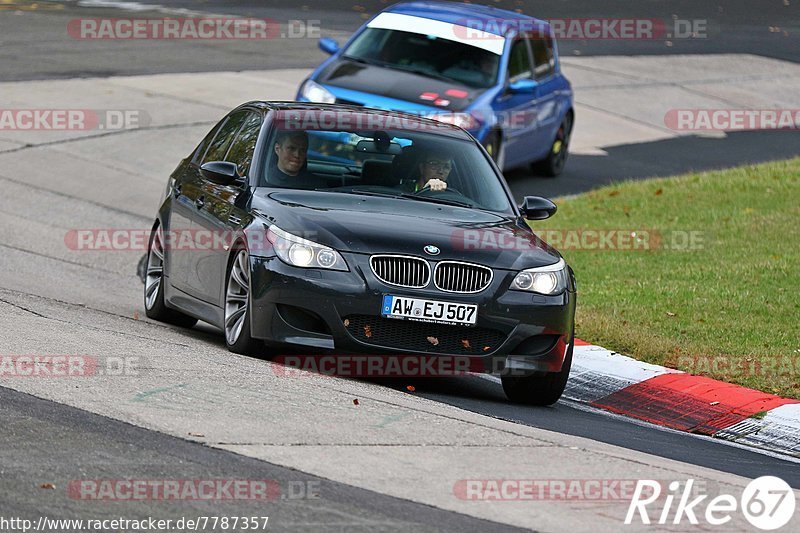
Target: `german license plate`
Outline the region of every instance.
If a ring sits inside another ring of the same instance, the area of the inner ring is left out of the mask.
[[[391,295],[384,295],[381,311],[383,317],[434,323],[453,324],[472,326],[476,325],[478,305],[430,300]]]

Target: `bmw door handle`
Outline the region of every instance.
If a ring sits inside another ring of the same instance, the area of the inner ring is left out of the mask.
[[[195,202],[196,207],[199,209],[203,208],[205,202],[204,201],[204,196],[200,196]]]

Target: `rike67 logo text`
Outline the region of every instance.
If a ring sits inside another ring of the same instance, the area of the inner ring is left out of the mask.
[[[631,524],[637,517],[644,524],[680,524],[686,521],[693,525],[701,524],[697,517],[703,518],[707,524],[714,526],[724,525],[732,520],[734,514],[741,512],[751,525],[762,530],[775,530],[787,524],[793,516],[796,504],[796,497],[790,486],[782,479],[772,476],[763,476],[752,481],[746,486],[738,500],[734,495],[722,494],[709,499],[709,495],[693,493],[694,480],[690,479],[683,484],[677,480],[668,484],[668,492],[663,496],[661,484],[653,480],[638,480],[624,523]],[[650,511],[656,511],[656,515],[651,518]]]

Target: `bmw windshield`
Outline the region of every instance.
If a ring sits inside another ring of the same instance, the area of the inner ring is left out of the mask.
[[[506,214],[514,212],[499,175],[474,140],[461,131],[430,121],[399,115],[327,110],[306,110],[277,112],[272,131],[266,145],[266,161],[258,186],[279,188],[317,190],[347,194],[365,194],[499,212]]]

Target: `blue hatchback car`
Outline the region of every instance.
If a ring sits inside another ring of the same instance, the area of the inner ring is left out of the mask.
[[[421,114],[460,126],[473,135],[503,170],[533,164],[534,170],[543,175],[556,176],[562,172],[567,156],[574,115],[571,85],[561,72],[557,48],[549,23],[528,16],[495,8],[452,2],[410,2],[393,5],[370,19],[342,46],[330,38],[320,39],[320,48],[332,56],[320,65],[300,87],[297,96],[298,101],[346,104]]]

